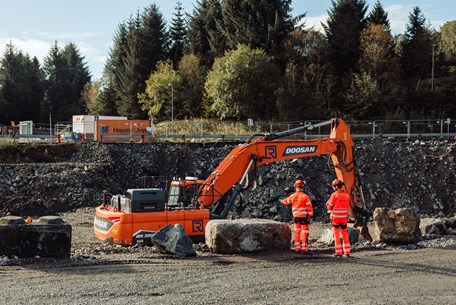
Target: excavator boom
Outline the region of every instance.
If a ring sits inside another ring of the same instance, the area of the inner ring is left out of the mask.
[[[266,135],[255,140],[237,146],[226,157],[201,185],[198,191],[197,200],[201,208],[209,208],[218,203],[233,188],[233,193],[228,201],[220,216],[225,218],[235,198],[241,191],[241,186],[248,174],[258,167],[272,162],[323,155],[330,155],[337,178],[344,182],[346,191],[350,194],[352,201],[350,212],[350,217],[358,223],[365,218],[364,208],[365,204],[358,195],[361,190],[357,171],[355,167],[354,152],[354,144],[348,127],[343,120],[335,118],[321,123],[307,125],[275,134]],[[308,140],[298,139],[282,139],[301,132],[330,124],[330,134],[328,138],[316,138]],[[368,222],[364,219],[362,223]]]

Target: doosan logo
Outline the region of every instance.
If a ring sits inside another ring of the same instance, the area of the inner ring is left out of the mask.
[[[317,146],[290,146],[286,148],[283,154],[283,156],[297,155],[302,154],[307,154],[316,152]]]
[[[96,217],[95,219],[95,223],[96,227],[100,228],[101,229],[107,229],[111,227],[112,225],[109,221],[101,219],[100,219]]]

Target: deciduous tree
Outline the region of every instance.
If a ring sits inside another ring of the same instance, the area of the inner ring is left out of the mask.
[[[278,87],[278,69],[264,51],[260,49],[252,49],[245,45],[239,44],[236,50],[227,52],[225,56],[216,59],[212,68],[209,72],[207,78],[205,85],[206,96],[210,101],[210,109],[219,119],[243,119],[247,118],[260,119],[271,119],[276,116],[276,91]]]
[[[178,99],[174,99],[174,92],[179,92],[180,81],[180,77],[173,67],[173,63],[169,60],[164,61],[160,61],[157,65],[156,69],[150,76],[146,83],[146,87],[144,92],[138,94],[139,102],[143,110],[147,112],[149,117],[155,121],[158,120],[171,120],[174,109],[180,109],[180,103]]]

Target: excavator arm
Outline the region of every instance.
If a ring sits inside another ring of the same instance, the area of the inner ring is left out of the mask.
[[[362,227],[366,226],[368,213],[364,208],[364,202],[356,168],[353,151],[354,145],[348,127],[344,121],[338,118],[315,124],[311,124],[274,134],[265,135],[255,140],[239,145],[230,152],[205,181],[199,181],[200,186],[197,195],[198,204],[202,208],[209,208],[216,204],[232,189],[234,189],[220,216],[225,219],[236,197],[242,190],[242,185],[250,172],[263,165],[279,161],[323,155],[330,155],[337,178],[344,182],[346,191],[351,195],[351,201],[350,218],[354,219],[357,226]],[[331,130],[329,138],[317,138],[309,140],[291,140],[282,138],[326,125],[330,125]]]

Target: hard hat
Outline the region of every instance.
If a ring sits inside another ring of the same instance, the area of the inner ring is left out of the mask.
[[[331,184],[334,189],[334,187],[341,188],[344,184],[344,182],[338,179],[334,179],[336,180],[333,180],[332,184]]]
[[[297,180],[294,184],[295,189],[297,187],[301,187],[301,188],[305,186],[305,182],[302,180]]]

